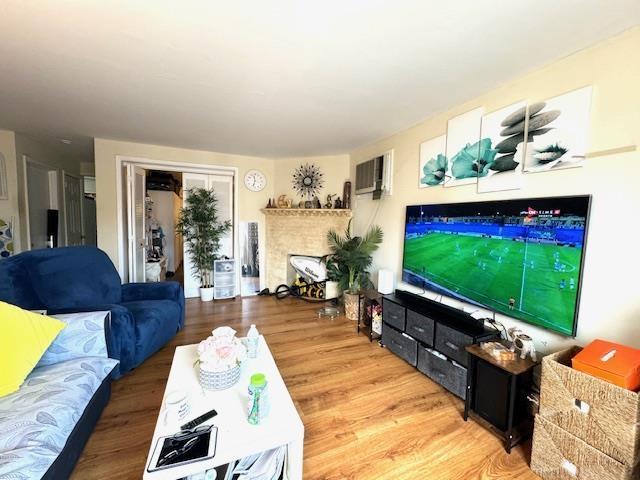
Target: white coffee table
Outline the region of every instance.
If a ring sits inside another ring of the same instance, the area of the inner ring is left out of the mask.
[[[264,338],[260,336],[258,358],[248,359],[243,366],[239,382],[234,386],[226,390],[210,392],[201,389],[197,376],[197,370],[194,366],[197,345],[189,345],[176,348],[161,407],[161,412],[167,393],[174,390],[182,390],[189,393],[191,402],[191,412],[187,420],[194,418],[212,409],[218,412],[217,416],[204,423],[216,425],[218,429],[216,452],[212,459],[149,473],[147,468],[158,438],[176,433],[180,428],[177,424],[164,425],[163,415],[159,415],[146,462],[143,478],[147,480],[174,480],[219,466],[241,458],[280,446],[287,445],[288,451],[288,465],[284,467],[290,480],[302,480],[302,472],[304,427]],[[271,406],[269,416],[260,425],[254,426],[247,422],[248,388],[250,375],[257,372],[265,373],[267,379]]]

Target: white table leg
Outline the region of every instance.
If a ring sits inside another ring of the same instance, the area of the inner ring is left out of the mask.
[[[304,435],[301,436],[287,445],[287,449],[289,480],[302,480],[303,476],[303,455]]]

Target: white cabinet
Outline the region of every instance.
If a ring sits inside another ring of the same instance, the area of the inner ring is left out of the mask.
[[[229,260],[218,260],[214,261],[214,298],[217,299],[234,298],[236,295],[236,264],[235,260],[231,259]]]

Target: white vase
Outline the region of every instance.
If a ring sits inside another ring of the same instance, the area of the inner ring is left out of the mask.
[[[206,302],[212,301],[213,300],[214,292],[214,288],[212,287],[200,287],[200,295],[201,301]]]

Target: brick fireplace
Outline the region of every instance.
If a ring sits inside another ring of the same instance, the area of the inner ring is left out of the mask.
[[[266,236],[266,285],[273,292],[278,285],[288,283],[288,263],[290,254],[320,257],[329,253],[326,237],[329,230],[333,229],[341,233],[345,230],[352,215],[351,210],[337,209],[262,209],[265,216]]]

